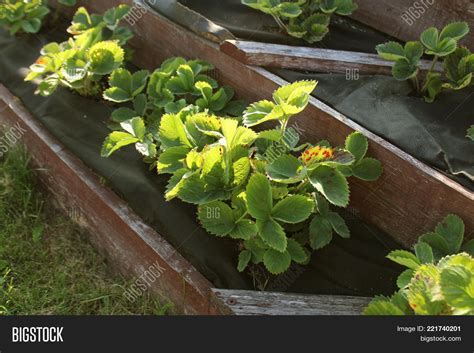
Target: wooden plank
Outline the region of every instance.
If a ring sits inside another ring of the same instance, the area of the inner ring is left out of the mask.
[[[264,67],[293,69],[335,73],[348,73],[349,70],[357,70],[358,74],[379,75],[392,75],[392,68],[394,63],[381,59],[375,54],[371,54],[336,50],[305,47],[299,47],[247,41],[233,40],[226,40],[220,46],[220,50],[235,59],[247,65],[252,65]],[[431,62],[423,59],[420,64],[420,71],[425,72],[430,69]],[[443,67],[438,63],[434,70],[441,72]]]
[[[392,236],[407,247],[413,245],[421,234],[432,230],[440,220],[450,213],[456,213],[465,220],[467,238],[474,238],[474,193],[468,190],[444,175],[416,159],[315,98],[311,98],[308,107],[296,120],[304,132],[303,138],[312,141],[327,139],[338,145],[343,145],[346,136],[355,130],[363,133],[369,139],[370,145],[368,153],[382,162],[384,166],[384,173],[378,181],[369,183],[354,179],[350,180],[351,188],[351,198],[350,211],[362,219],[375,225]],[[131,43],[135,49],[134,62],[137,66],[152,69],[158,67],[162,61],[172,56],[181,56],[206,60],[215,64],[214,77],[222,83],[233,87],[239,98],[251,101],[270,98],[274,90],[288,82],[264,69],[245,65],[221,52],[218,46],[177,25],[150,9],[132,26],[135,36]],[[130,0],[83,0],[79,2],[87,6],[91,11],[101,12],[110,7]]]
[[[470,0],[451,0],[447,1],[423,0],[356,0],[359,8],[351,17],[374,28],[390,35],[403,41],[418,40],[421,33],[427,28],[433,26],[440,28],[451,22],[460,21],[465,21],[469,24],[471,31],[474,30],[474,3]],[[467,46],[471,51],[474,50],[474,35],[468,35],[463,39],[462,44]]]
[[[74,210],[75,221],[88,230],[92,243],[107,255],[109,262],[127,278],[135,280],[142,276],[149,267],[156,264],[163,270],[160,276],[150,285],[149,290],[174,303],[176,312],[188,314],[209,314],[211,284],[163,238],[147,225],[114,193],[100,183],[99,177],[86,167],[79,159],[69,152],[44,128],[4,86],[0,84],[0,123],[12,126],[18,124],[27,131],[22,139],[31,155],[39,177],[45,187],[65,210]]]
[[[238,315],[360,315],[372,298],[344,296],[320,295],[308,295],[284,293],[264,292],[237,290],[232,290],[212,289],[215,295],[214,297],[218,302],[216,306],[221,305],[224,309],[229,309],[231,314]]]

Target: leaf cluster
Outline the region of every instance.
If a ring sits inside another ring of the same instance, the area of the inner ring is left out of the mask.
[[[474,239],[463,244],[464,234],[464,224],[461,218],[455,215],[448,215],[436,228],[434,232],[422,235],[414,248],[414,252],[402,250],[392,251],[387,257],[391,260],[408,268],[398,277],[397,284],[400,290],[390,298],[380,296],[375,298],[364,311],[366,315],[474,315],[474,260]]]
[[[410,41],[403,46],[396,42],[388,42],[377,46],[376,50],[381,58],[395,62],[392,71],[394,78],[401,81],[410,79],[414,82],[416,90],[428,102],[433,102],[439,93],[445,90],[460,90],[473,84],[472,78],[474,71],[474,55],[467,48],[459,46],[457,42],[469,33],[469,28],[466,22],[455,22],[445,26],[441,32],[434,27],[429,28],[422,33],[419,41]],[[420,61],[423,55],[433,56],[432,65],[425,78],[424,82],[420,85]],[[438,60],[442,60],[442,73],[436,72],[435,68]]]
[[[102,149],[102,155],[107,157],[119,149],[127,145],[134,144],[139,152],[144,156],[146,162],[156,165],[158,153],[157,148],[160,144],[158,130],[163,114],[183,114],[204,112],[224,116],[240,116],[245,107],[243,101],[233,100],[234,92],[232,88],[227,86],[220,87],[216,81],[207,74],[214,68],[210,63],[200,60],[186,60],[180,57],[175,57],[164,61],[161,66],[152,73],[142,70],[134,73],[122,68],[115,70],[109,78],[109,88],[105,90],[103,96],[106,100],[127,105],[116,110],[111,114],[112,123],[110,127],[114,130],[107,138]],[[165,115],[164,120],[169,119]]]
[[[280,274],[287,270],[292,263],[305,264],[309,261],[311,250],[322,248],[330,242],[334,232],[345,239],[350,236],[349,229],[340,215],[330,209],[330,204],[345,208],[349,202],[349,189],[347,177],[352,175],[365,180],[376,180],[383,171],[378,161],[365,157],[368,145],[367,140],[362,134],[355,132],[348,137],[344,147],[332,148],[326,140],[314,145],[287,146],[278,158],[271,160],[266,158],[266,152],[274,142],[282,142],[289,119],[303,110],[308,103],[310,94],[317,84],[311,81],[301,81],[282,87],[273,94],[273,102],[261,101],[249,106],[243,114],[243,119],[217,116],[190,106],[176,113],[167,113],[161,117],[158,131],[159,151],[157,166],[158,174],[170,174],[165,196],[168,201],[176,198],[198,206],[198,217],[203,227],[211,234],[221,237],[229,237],[240,242],[241,251],[237,268],[242,271],[250,264],[263,264],[271,274]],[[250,128],[272,119],[280,124],[274,129],[258,132]]]
[[[350,15],[357,9],[357,5],[351,0],[303,0],[291,1],[269,0],[242,0],[243,4],[272,16],[278,25],[290,35],[297,38],[301,38],[309,43],[314,43],[322,40],[329,33],[329,26],[332,14],[346,16]]]
[[[0,3],[0,26],[8,30],[12,36],[18,33],[36,33],[40,30],[43,21],[45,17],[50,11],[47,6],[47,1],[41,0],[25,0],[21,1],[11,0],[5,0]]]
[[[82,7],[77,10],[68,31],[72,36],[68,41],[61,43],[51,42],[42,48],[41,55],[35,63],[30,66],[30,71],[25,80],[30,81],[36,79],[40,79],[37,92],[44,96],[49,96],[60,86],[67,87],[84,96],[95,96],[101,91],[104,78],[123,65],[125,58],[125,52],[123,47],[132,36],[131,30],[119,26],[119,22],[129,11],[130,7],[126,5],[119,5],[118,7],[110,9],[103,15],[94,14],[90,15],[86,9]]]

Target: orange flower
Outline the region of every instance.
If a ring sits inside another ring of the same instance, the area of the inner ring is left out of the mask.
[[[325,147],[317,146],[315,146],[304,151],[301,157],[302,161],[306,164],[308,165],[314,162],[318,162],[330,159],[334,156],[334,149]]]

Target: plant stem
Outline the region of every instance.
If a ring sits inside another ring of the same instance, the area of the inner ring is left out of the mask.
[[[417,93],[419,94],[421,93],[420,88],[420,84],[417,76],[416,76],[412,78],[412,81]]]
[[[430,75],[434,69],[437,62],[439,58],[437,55],[435,55],[429,70],[426,75],[425,81],[421,90],[421,93],[424,93],[426,90],[428,86],[429,80]]]
[[[281,29],[287,31],[288,33],[288,28],[282,20],[276,15],[271,14],[273,15],[272,16],[278,25]]]

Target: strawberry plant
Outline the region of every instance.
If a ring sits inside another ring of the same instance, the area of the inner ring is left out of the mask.
[[[140,71],[132,73],[125,69],[116,69],[109,78],[109,88],[104,91],[104,99],[117,103],[126,103],[129,107],[122,107],[114,111],[111,115],[113,132],[109,135],[104,144],[102,152],[102,156],[109,156],[121,147],[134,143],[137,149],[145,158],[145,162],[156,163],[157,151],[159,140],[157,133],[161,116],[166,113],[171,114],[177,113],[188,107],[185,111],[202,112],[206,111],[213,114],[225,116],[239,116],[245,108],[243,102],[232,100],[235,92],[229,87],[219,87],[216,81],[206,74],[213,69],[212,65],[204,61],[198,60],[188,60],[178,57],[166,60],[161,66],[150,75],[148,71]],[[128,126],[131,118],[145,129],[143,134],[138,134]]]
[[[394,78],[398,80],[412,80],[416,91],[428,102],[433,102],[439,93],[445,90],[460,90],[471,85],[474,71],[474,55],[467,48],[458,46],[458,42],[470,32],[467,23],[461,22],[449,23],[440,33],[434,26],[422,32],[420,41],[407,42],[404,47],[400,44],[395,42],[388,42],[377,46],[376,50],[381,58],[395,62],[392,71]],[[423,55],[428,55],[433,57],[431,66],[423,82],[421,82],[420,61]],[[443,73],[439,73],[434,70],[439,60],[442,60]]]
[[[0,26],[8,30],[13,36],[17,33],[37,33],[40,29],[45,16],[50,12],[47,6],[47,2],[43,0],[25,0],[21,1],[11,0],[5,0],[0,2]]]
[[[50,43],[42,48],[40,57],[30,68],[30,72],[24,80],[29,81],[40,78],[37,93],[48,97],[60,86],[67,87],[84,96],[95,96],[102,90],[103,79],[115,70],[123,65],[125,57],[123,46],[131,36],[130,30],[118,26],[120,19],[128,13],[129,7],[125,5],[108,10],[103,16],[97,15],[89,15],[85,8],[78,9],[68,30],[73,36],[68,41],[61,43]]]
[[[472,290],[474,282],[474,239],[463,244],[464,234],[464,223],[458,216],[448,215],[436,228],[434,232],[422,235],[414,248],[414,252],[402,250],[392,251],[387,257],[391,260],[408,268],[398,277],[397,284],[400,290],[391,297],[377,296],[368,306],[363,313],[369,315],[474,315],[474,294]]]
[[[474,125],[471,125],[467,132],[466,138],[467,137],[473,141],[474,141]]]
[[[351,0],[305,0],[291,1],[269,0],[242,0],[243,4],[272,16],[279,27],[290,35],[297,38],[301,38],[310,43],[314,43],[322,40],[328,34],[331,15],[334,14],[346,16],[350,15],[357,9],[357,5]]]
[[[175,113],[168,113],[161,117],[158,134],[160,152],[157,164],[158,174],[171,174],[165,195],[167,201],[176,198],[198,206],[198,219],[208,232],[219,237],[229,237],[238,241],[241,249],[238,262],[238,270],[243,271],[250,264],[263,264],[270,273],[279,274],[287,270],[292,261],[304,265],[310,260],[310,250],[319,249],[330,243],[334,233],[344,238],[350,237],[350,232],[342,217],[331,209],[331,205],[345,208],[349,202],[349,190],[347,177],[352,176],[367,180],[376,180],[383,170],[379,161],[366,157],[368,142],[362,134],[355,132],[348,137],[344,147],[332,147],[326,140],[313,145],[308,143],[297,146],[283,141],[290,119],[305,109],[316,83],[312,81],[301,81],[282,87],[273,94],[273,102],[264,100],[251,105],[245,111],[242,119],[216,116],[192,106]],[[282,142],[285,148],[279,157],[271,161],[264,157],[272,142]],[[250,127],[273,120],[279,123],[276,128],[257,132]],[[136,139],[143,136],[143,124],[133,121],[126,124],[138,126],[128,138]]]

